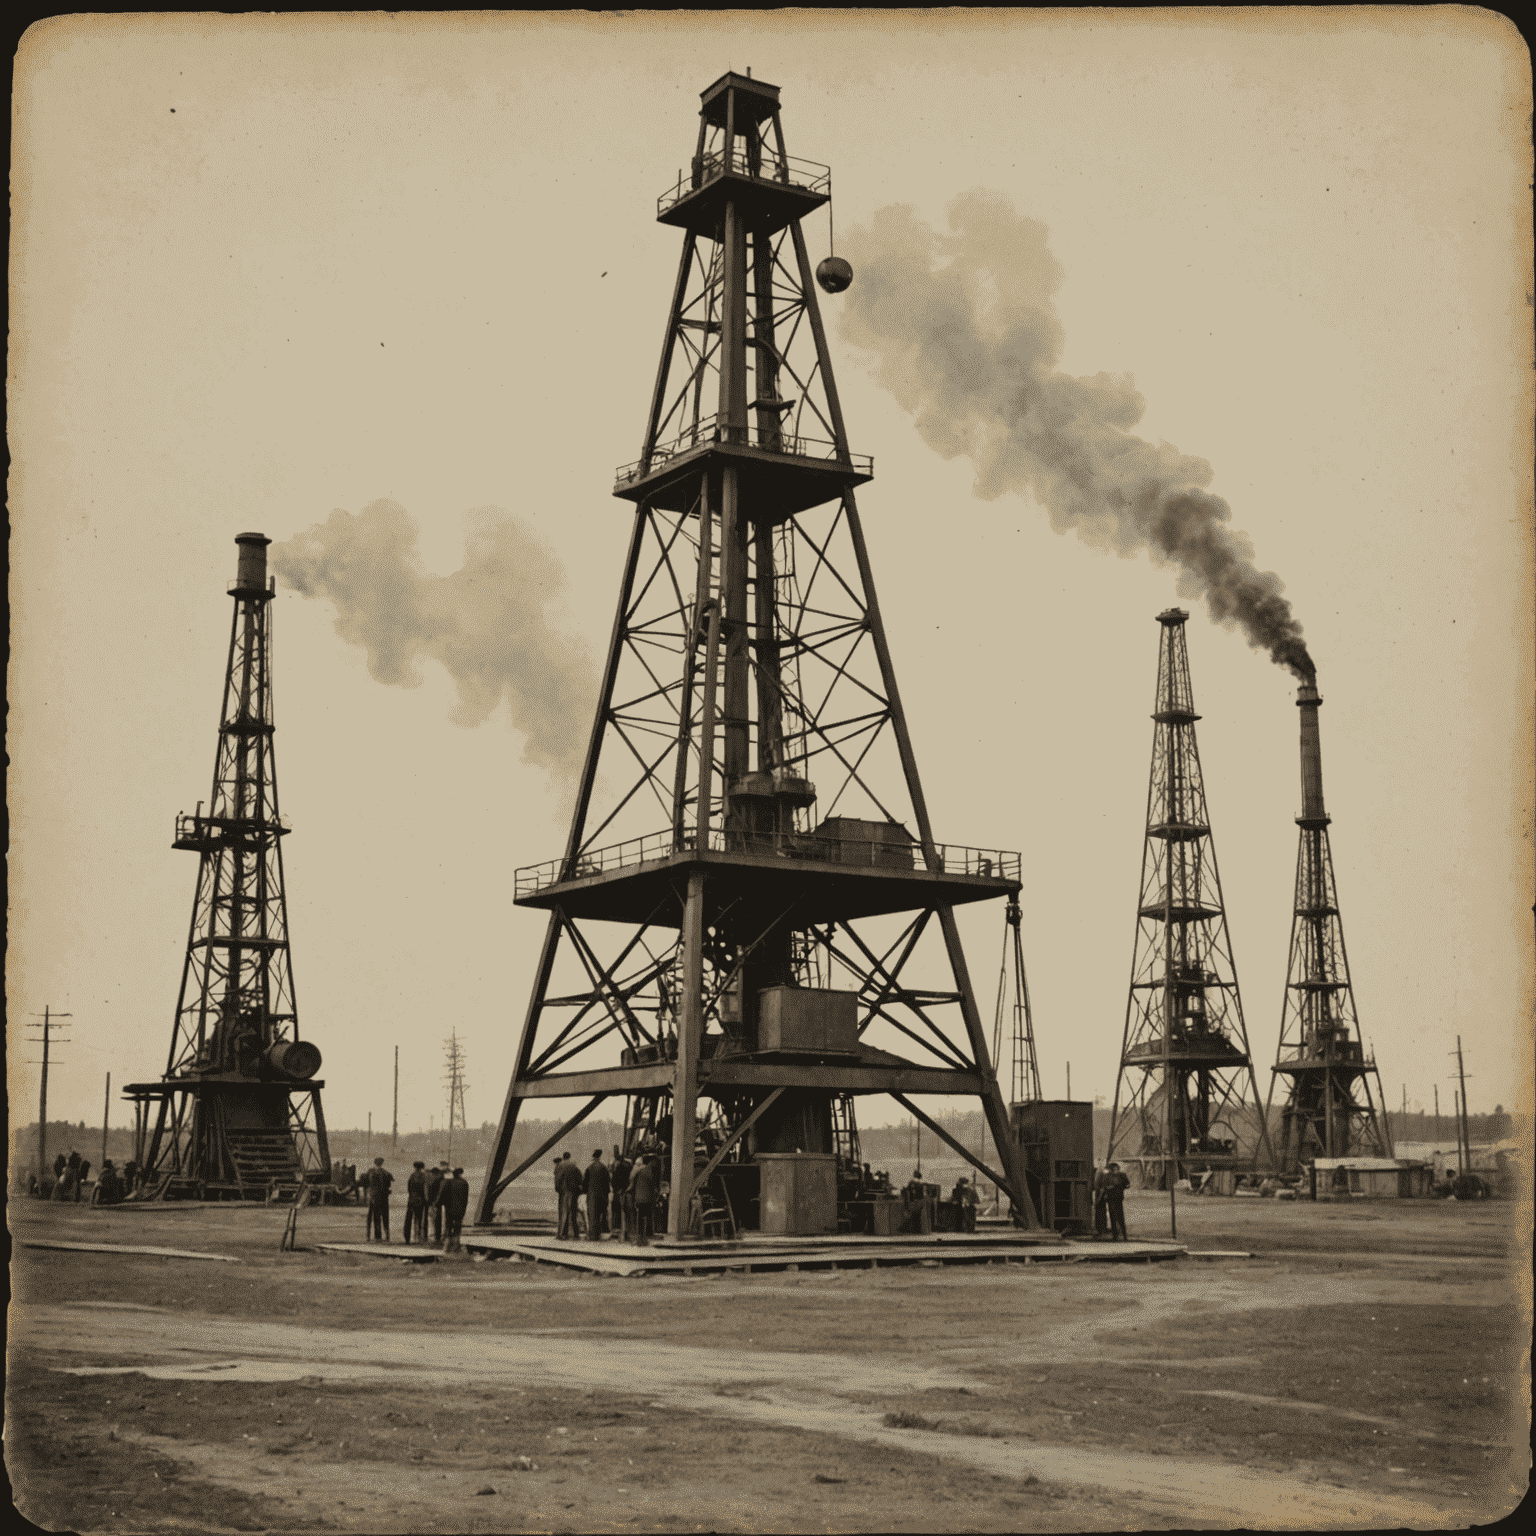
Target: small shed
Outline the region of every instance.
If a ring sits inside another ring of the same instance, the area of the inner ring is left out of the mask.
[[[1359,1156],[1340,1158],[1317,1158],[1313,1165],[1313,1197],[1319,1199],[1374,1198],[1412,1198],[1430,1196],[1434,1171],[1429,1164],[1402,1159]]]

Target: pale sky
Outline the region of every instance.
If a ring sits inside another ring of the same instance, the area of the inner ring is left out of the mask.
[[[1050,228],[1069,372],[1132,372],[1149,405],[1139,432],[1208,459],[1262,566],[1282,575],[1320,669],[1325,787],[1357,1006],[1391,1105],[1450,1106],[1455,1035],[1464,1037],[1473,1111],[1528,1102],[1532,989],[1532,583],[1529,55],[1511,23],[1484,10],[1443,9],[440,16],[59,17],[25,35],[15,70],[11,278],[10,1083],[13,1119],[35,1115],[36,1070],[13,1022],[48,1005],[75,1016],[51,1070],[50,1115],[97,1123],[104,1089],[163,1069],[186,940],[196,861],[171,849],[173,817],[209,794],[238,531],[279,539],[387,496],[416,517],[431,570],[459,567],[466,511],[498,505],[529,519],[569,572],[569,634],[600,653],[610,625],[630,508],[610,497],[612,468],[638,452],[681,234],[654,222],[655,199],[693,152],[699,91],[730,67],[779,85],[789,152],[831,164],[838,231],[897,201],[937,224],[957,193],[989,187]],[[824,299],[849,435],[877,472],[859,500],[937,838],[1023,851],[1026,955],[1045,1092],[1110,1096],[1123,1024],[1143,832],[1159,610],[1178,600],[1175,572],[1089,550],[1018,497],[976,501],[966,461],[942,462],[840,342],[836,298]],[[414,692],[374,683],[321,604],[284,591],[276,602],[277,734],[293,956],[303,1034],[322,1048],[330,1125],[389,1124],[393,1047],[401,1046],[401,1129],[443,1119],[442,1038],[455,1027],[468,1044],[470,1122],[498,1117],[545,918],[512,906],[512,870],[562,850],[562,808],[501,714],[474,730],[450,724],[451,686],[435,667]],[[1299,797],[1293,681],[1187,602],[1200,749],[1251,1047],[1267,1090],[1285,975]],[[962,916],[983,1017],[991,1018],[1003,919],[999,903]],[[806,225],[814,262],[828,250],[824,213]]]

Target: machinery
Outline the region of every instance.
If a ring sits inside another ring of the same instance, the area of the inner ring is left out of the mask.
[[[1288,1175],[1316,1158],[1343,1159],[1360,1156],[1391,1159],[1393,1152],[1385,1113],[1378,1113],[1381,1085],[1374,1058],[1366,1054],[1359,1030],[1335,884],[1322,782],[1319,721],[1321,699],[1314,684],[1299,687],[1302,811],[1295,821],[1300,829],[1289,962],[1278,1050],[1270,1090],[1271,1101],[1277,1079],[1288,1080],[1287,1099],[1281,1113],[1280,1170]]]
[[[1012,1104],[1012,1127],[1022,1155],[1028,1188],[1044,1227],[1068,1235],[1089,1235],[1093,1228],[1092,1195],[1093,1161],[1093,1105],[1089,1101],[1031,1101]]]
[[[1199,761],[1185,633],[1188,612],[1175,608],[1157,615],[1161,628],[1146,829],[1134,952],[1107,1160],[1139,1168],[1143,1182],[1157,1187],[1193,1172],[1273,1163],[1247,1040]]]
[[[234,606],[212,792],[207,809],[177,816],[174,847],[197,853],[199,864],[188,942],[166,1070],[160,1082],[129,1084],[124,1096],[135,1104],[136,1152],[144,1168],[141,1198],[255,1199],[296,1198],[330,1182],[330,1161],[320,1097],[320,1051],[301,1036],[290,959],[281,841],[289,830],[279,811],[273,732],[271,660],[273,581],[266,574],[266,539],[260,532],[239,534],[237,578],[229,587]]]
[[[627,1152],[656,1158],[666,1186],[668,1235],[756,1228],[795,1233],[883,1229],[900,1203],[860,1159],[855,1104],[859,1095],[888,1094],[1013,1196],[1018,1221],[1034,1226],[952,908],[1018,893],[1019,855],[935,842],[897,686],[855,492],[873,477],[872,461],[849,447],[802,222],[830,201],[830,171],[787,153],[777,86],[729,72],[704,90],[690,169],[656,201],[658,222],[681,231],[682,248],[639,457],[616,472],[614,495],[634,507],[614,626],[564,855],[516,872],[515,902],[549,917],[477,1219],[490,1223],[498,1201],[559,1139],[609,1098],[623,1101]],[[982,1104],[1003,1170],[994,1172],[910,1103],[909,1094],[968,1095]],[[508,1172],[505,1163],[522,1106],[553,1097],[585,1101],[547,1143]],[[835,294],[853,279],[846,263],[822,264],[822,287]]]

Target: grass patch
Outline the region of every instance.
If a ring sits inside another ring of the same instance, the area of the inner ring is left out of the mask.
[[[942,1421],[929,1418],[916,1412],[902,1410],[885,1413],[882,1422],[886,1427],[926,1430],[939,1430],[942,1426]]]

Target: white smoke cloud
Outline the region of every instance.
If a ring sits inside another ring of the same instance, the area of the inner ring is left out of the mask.
[[[364,648],[371,677],[389,686],[419,687],[423,660],[434,660],[448,671],[458,695],[449,717],[457,726],[474,727],[489,719],[504,701],[509,722],[524,737],[523,760],[546,769],[566,786],[579,772],[596,691],[596,674],[587,647],[559,629],[550,616],[566,588],[566,573],[560,561],[520,518],[495,507],[478,508],[466,514],[465,554],[461,569],[443,577],[424,570],[416,525],[404,508],[392,501],[379,499],[356,514],[342,510],[270,550],[271,566],[287,585],[306,596],[325,599],[335,607],[335,631],[346,641]]]

